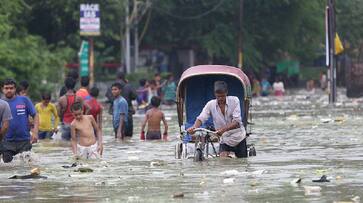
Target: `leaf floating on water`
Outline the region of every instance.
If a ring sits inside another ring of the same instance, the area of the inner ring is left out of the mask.
[[[293,186],[297,186],[301,183],[302,179],[301,178],[297,178],[293,180],[289,183]]]
[[[330,180],[328,180],[326,175],[323,175],[320,179],[316,180],[312,180],[312,182],[321,182],[319,183],[326,182],[330,182]]]
[[[340,123],[345,122],[345,118],[343,117],[336,117],[334,120],[335,122],[339,122]]]
[[[184,197],[184,193],[183,192],[179,192],[174,194],[173,193],[173,198],[183,198]]]
[[[80,167],[82,168],[78,168],[77,170],[74,170],[74,172],[81,172],[82,173],[93,172],[93,169],[84,167]]]

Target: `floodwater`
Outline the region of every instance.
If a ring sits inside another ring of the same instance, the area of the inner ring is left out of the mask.
[[[339,90],[338,104],[329,107],[327,95],[318,90],[315,94],[309,94],[301,89],[283,98],[267,97],[253,99],[252,116],[252,134],[247,140],[256,146],[257,156],[246,159],[212,159],[199,163],[192,160],[177,160],[174,156],[174,146],[177,142],[178,130],[175,109],[164,109],[170,125],[169,142],[139,142],[139,132],[142,115],[135,115],[134,123],[136,127],[134,137],[130,140],[123,141],[115,140],[112,133],[110,116],[105,117],[104,142],[104,155],[101,161],[81,161],[84,167],[91,167],[94,171],[90,173],[74,172],[74,168],[66,169],[61,166],[73,164],[70,147],[67,143],[44,141],[34,145],[31,161],[18,159],[10,164],[0,163],[0,202],[142,202],[321,202],[356,201],[363,197],[363,109],[362,111],[363,99],[349,99],[344,96],[344,90]],[[19,180],[7,179],[11,176],[28,174],[33,167],[40,167],[41,175],[48,176],[46,180]],[[311,182],[314,179],[318,179],[325,174],[330,182],[320,183]],[[180,192],[184,194],[184,198],[173,198],[173,194]],[[297,184],[292,182],[301,177],[301,183]]]

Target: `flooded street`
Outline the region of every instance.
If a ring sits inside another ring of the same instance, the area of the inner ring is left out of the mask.
[[[10,164],[0,164],[0,201],[25,202],[151,202],[319,202],[352,201],[363,197],[363,99],[347,99],[343,90],[339,91],[338,103],[333,107],[328,105],[328,96],[318,91],[312,96],[301,90],[284,98],[266,97],[254,98],[252,102],[252,114],[253,120],[252,133],[247,143],[254,143],[258,156],[245,159],[213,159],[200,163],[189,160],[176,160],[174,154],[174,145],[179,141],[176,109],[164,109],[170,128],[168,142],[145,142],[139,141],[140,126],[143,115],[136,114],[134,118],[134,135],[131,140],[121,141],[115,140],[111,127],[111,117],[107,115],[104,121],[104,155],[101,161],[81,161],[82,165],[95,170],[90,173],[74,172],[75,168],[63,168],[62,165],[70,165],[74,162],[69,144],[50,141],[44,141],[33,146],[33,160],[30,164],[19,159]],[[32,167],[40,167],[41,175],[48,176],[46,180],[14,180],[8,178],[14,175],[28,175]],[[330,182],[318,183],[311,181],[319,178],[325,174]],[[173,198],[173,193],[184,192],[184,198]],[[301,183],[293,183],[297,178],[301,178]]]

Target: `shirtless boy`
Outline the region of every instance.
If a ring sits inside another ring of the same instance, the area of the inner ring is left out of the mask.
[[[71,122],[71,138],[72,148],[73,154],[82,158],[87,159],[92,159],[99,158],[102,154],[103,150],[102,137],[102,133],[100,129],[92,115],[83,115],[83,106],[81,102],[76,102],[71,106],[71,110],[73,114],[75,119]],[[79,137],[79,141],[77,144],[77,134]],[[98,141],[96,139],[95,131],[97,135]]]
[[[166,140],[167,138],[168,125],[165,119],[164,113],[158,108],[160,106],[161,100],[159,97],[154,96],[151,100],[151,106],[152,108],[147,111],[145,117],[145,118],[142,124],[141,131],[141,135],[140,137],[143,141],[145,138],[145,134],[144,130],[147,123],[148,127],[148,130],[146,135],[146,139],[149,140],[161,139],[161,129],[160,131],[161,126],[160,125],[161,121],[163,121],[164,127],[163,139]]]

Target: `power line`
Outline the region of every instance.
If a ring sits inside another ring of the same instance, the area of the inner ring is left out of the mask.
[[[209,14],[217,9],[223,4],[225,0],[220,0],[220,2],[214,6],[214,7],[207,11],[197,15],[193,16],[181,16],[173,14],[168,11],[162,9],[158,7],[157,8],[155,4],[153,4],[152,8],[163,13],[172,17],[184,20],[193,20],[204,17],[205,16]]]

